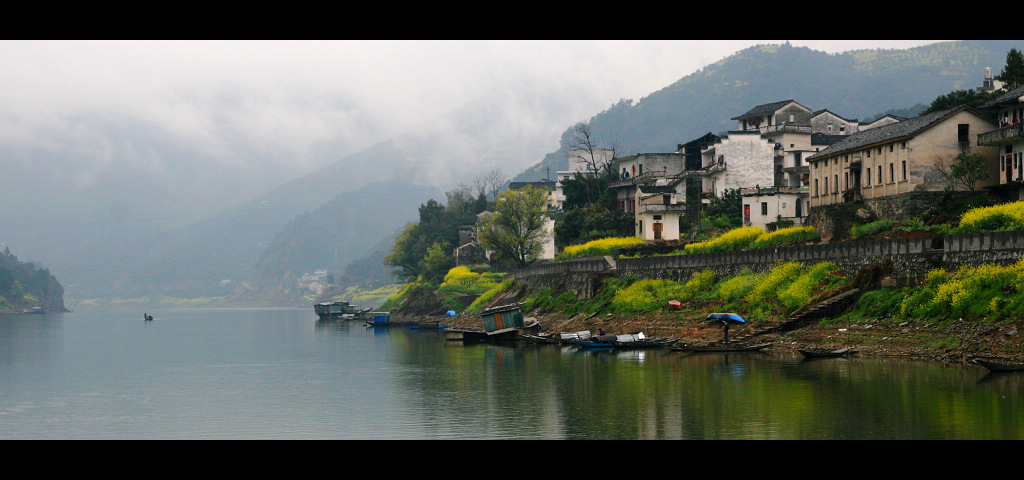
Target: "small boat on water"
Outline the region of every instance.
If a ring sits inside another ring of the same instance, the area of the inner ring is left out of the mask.
[[[358,320],[365,314],[369,312],[369,308],[360,310],[357,306],[353,305],[348,302],[337,301],[333,302],[319,303],[314,305],[314,310],[321,321],[336,320]]]
[[[41,307],[31,307],[33,308],[25,309],[24,308],[23,313],[28,314],[44,314],[47,312]]]
[[[530,343],[557,344],[572,344],[576,340],[586,341],[592,338],[592,333],[588,330],[575,332],[556,332],[552,333],[546,332],[542,332],[534,334],[528,333],[522,333],[518,336],[523,340]]]
[[[990,358],[986,359],[976,358],[972,362],[982,366],[992,372],[1011,372],[1024,371],[1024,363],[1018,362],[1014,362],[1007,360]]]
[[[671,350],[704,353],[711,353],[752,352],[759,351],[771,346],[773,343],[752,344],[754,345],[746,344],[732,343],[730,344],[719,344],[697,345],[677,344],[669,347]]]
[[[838,357],[852,355],[857,352],[849,347],[842,348],[833,350],[825,350],[803,349],[797,351],[805,357],[810,358]]]
[[[590,340],[573,340],[572,342],[579,346],[587,348],[642,348],[665,347],[673,345],[679,340],[666,337],[655,339],[647,337],[641,332],[635,334],[615,335],[600,335],[592,337]]]
[[[440,321],[428,321],[424,322],[412,321],[390,321],[390,312],[371,312],[372,317],[371,321],[366,322],[367,326],[378,328],[395,327],[438,328],[440,325]]]

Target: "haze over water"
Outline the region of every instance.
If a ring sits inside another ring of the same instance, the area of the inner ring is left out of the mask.
[[[144,323],[141,310],[85,310],[67,314],[0,316],[0,439],[1020,439],[1024,437],[1024,374],[993,375],[978,367],[903,360],[839,359],[806,360],[789,354],[685,354],[666,350],[597,352],[544,345],[503,346],[446,342],[441,332],[367,328],[358,322],[320,323],[311,309],[175,309],[148,311],[156,320]]]

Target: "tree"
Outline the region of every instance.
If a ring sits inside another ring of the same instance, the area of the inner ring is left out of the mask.
[[[490,193],[491,198],[496,198],[498,190],[504,186],[509,181],[501,169],[494,169],[487,173],[476,177],[474,181],[474,186],[479,190]]]
[[[569,145],[570,150],[580,152],[574,154],[574,157],[585,163],[594,174],[599,176],[611,174],[612,161],[616,156],[617,142],[613,141],[608,145],[599,144],[596,140],[588,124],[581,121],[573,125]],[[612,153],[607,156],[599,153],[602,150],[608,150]]]
[[[1024,84],[1024,55],[1015,48],[1011,48],[1007,54],[1004,69],[995,78],[1003,83],[1006,90],[1012,90]]]
[[[1000,92],[989,92],[973,90],[957,90],[938,97],[927,108],[919,114],[923,115],[952,108],[963,105],[977,107],[990,101],[998,96]]]
[[[531,186],[527,186],[521,189],[504,191],[495,198],[494,214],[478,220],[478,237],[482,247],[492,252],[501,260],[508,260],[520,269],[538,258],[542,248],[544,231],[543,227],[547,212],[547,191]]]
[[[966,153],[962,152],[956,156],[954,160],[947,165],[946,161],[942,160],[936,161],[936,169],[948,182],[947,190],[953,191],[957,190],[960,185],[972,192],[975,192],[975,186],[977,182],[989,178],[989,172],[988,159],[983,155],[976,153]]]

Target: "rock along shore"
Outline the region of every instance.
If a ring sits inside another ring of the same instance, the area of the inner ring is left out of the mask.
[[[893,356],[919,358],[952,363],[966,362],[976,357],[993,357],[1024,361],[1024,320],[1006,321],[994,324],[956,319],[920,319],[912,320],[881,318],[852,323],[827,321],[782,334],[757,332],[766,325],[754,323],[730,328],[729,336],[731,341],[756,343],[773,342],[773,350],[828,349],[852,347],[862,356]],[[563,332],[589,330],[595,333],[601,329],[610,334],[618,334],[642,332],[649,337],[672,337],[693,345],[722,340],[721,326],[706,321],[703,315],[683,310],[678,312],[660,312],[638,315],[599,314],[593,315],[581,314],[568,318],[557,315],[535,315],[525,312],[527,319],[536,319],[540,324],[540,331]],[[479,314],[463,313],[455,316],[409,316],[401,319],[438,320],[452,328],[483,330]]]

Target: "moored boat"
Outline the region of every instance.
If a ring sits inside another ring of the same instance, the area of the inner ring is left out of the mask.
[[[709,353],[718,352],[722,353],[741,352],[751,352],[760,351],[772,345],[772,343],[752,344],[746,344],[732,343],[730,344],[720,344],[698,345],[677,344],[669,347],[672,350],[694,352],[700,353],[704,352]]]
[[[438,328],[440,324],[440,321],[427,321],[423,322],[415,321],[390,321],[390,312],[371,312],[372,317],[370,321],[366,322],[366,325],[372,327],[407,327],[430,328]]]
[[[805,357],[810,358],[838,357],[852,355],[857,352],[849,347],[845,347],[840,349],[830,350],[804,349],[797,350]]]
[[[1018,362],[1014,362],[1007,360],[990,358],[986,359],[982,358],[974,358],[973,362],[982,366],[992,372],[1011,372],[1024,371],[1024,363]]]
[[[360,310],[357,306],[349,304],[349,302],[338,301],[334,302],[329,302],[314,304],[314,310],[320,320],[359,320],[369,309]]]
[[[665,347],[673,345],[679,340],[666,337],[655,339],[647,337],[641,332],[635,334],[615,335],[600,335],[592,337],[590,340],[573,340],[572,342],[579,346],[587,348],[644,348]]]

